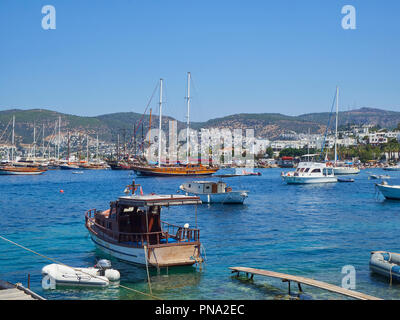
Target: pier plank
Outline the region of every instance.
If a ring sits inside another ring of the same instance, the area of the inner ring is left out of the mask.
[[[243,272],[248,274],[265,276],[267,277],[278,278],[284,281],[291,281],[315,287],[350,297],[361,300],[382,300],[382,299],[369,295],[355,291],[351,290],[345,289],[341,287],[324,282],[304,277],[291,275],[272,271],[252,268],[244,267],[228,267],[234,272]]]

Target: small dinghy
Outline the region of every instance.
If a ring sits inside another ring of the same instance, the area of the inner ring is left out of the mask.
[[[371,256],[369,266],[370,264],[370,270],[375,273],[382,275],[396,281],[400,281],[400,254],[383,251],[374,251],[376,252],[371,252]]]
[[[354,182],[355,180],[351,178],[338,178],[338,182]]]
[[[45,289],[54,289],[58,286],[86,286],[103,287],[108,286],[112,282],[120,280],[120,273],[116,270],[111,268],[111,263],[109,260],[101,259],[94,267],[86,268],[74,268],[59,264],[50,264],[43,267],[41,272],[43,276],[42,283],[42,287]]]

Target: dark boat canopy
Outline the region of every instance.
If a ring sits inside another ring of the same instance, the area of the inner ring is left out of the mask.
[[[150,194],[152,195],[135,195],[123,196],[118,199],[119,204],[132,206],[136,207],[149,206],[163,206],[184,205],[196,205],[202,203],[199,197],[195,196],[175,195],[174,194],[168,195]]]

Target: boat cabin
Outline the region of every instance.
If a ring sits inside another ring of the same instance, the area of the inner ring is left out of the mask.
[[[334,175],[333,168],[331,167],[327,167],[325,163],[307,162],[300,162],[296,169],[294,173],[294,176],[330,176]]]
[[[86,213],[86,225],[89,230],[99,236],[105,241],[118,244],[125,244],[133,247],[154,246],[159,246],[164,244],[184,242],[199,242],[199,230],[191,228],[178,226],[167,223],[161,220],[161,208],[165,206],[186,205],[194,205],[201,204],[200,198],[194,196],[174,195],[157,195],[129,195],[118,198],[118,200],[110,202],[110,209],[103,211],[99,211],[94,209],[90,210]]]
[[[183,190],[190,193],[199,194],[212,194],[229,192],[232,190],[229,186],[228,188],[226,183],[221,181],[217,182],[209,181],[194,181],[192,182],[183,184],[181,188]]]

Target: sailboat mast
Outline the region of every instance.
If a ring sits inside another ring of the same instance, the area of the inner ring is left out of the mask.
[[[59,116],[58,127],[58,144],[57,148],[58,160],[60,160],[60,151],[61,137],[61,133],[60,129],[61,125],[61,116]]]
[[[87,137],[86,141],[87,139],[86,154],[86,164],[90,163],[89,162],[89,137],[87,134]]]
[[[334,154],[335,160],[335,165],[337,162],[337,147],[338,129],[338,101],[339,93],[339,89],[337,86],[336,91],[336,122],[335,139],[335,156]]]
[[[192,73],[188,72],[187,81],[187,131],[186,135],[187,139],[186,143],[187,145],[187,164],[189,164],[189,140],[190,122],[190,86],[191,74]]]
[[[15,136],[15,116],[13,116],[12,134],[12,140],[11,157],[11,161],[13,164],[14,158],[14,152]]]
[[[160,168],[161,164],[161,139],[162,121],[162,95],[163,83],[163,79],[160,79],[160,88],[159,107],[159,127],[158,140],[159,140],[158,147],[158,165]]]
[[[34,139],[33,144],[33,158],[35,161],[36,153],[36,126],[34,121],[34,137],[33,141]]]

